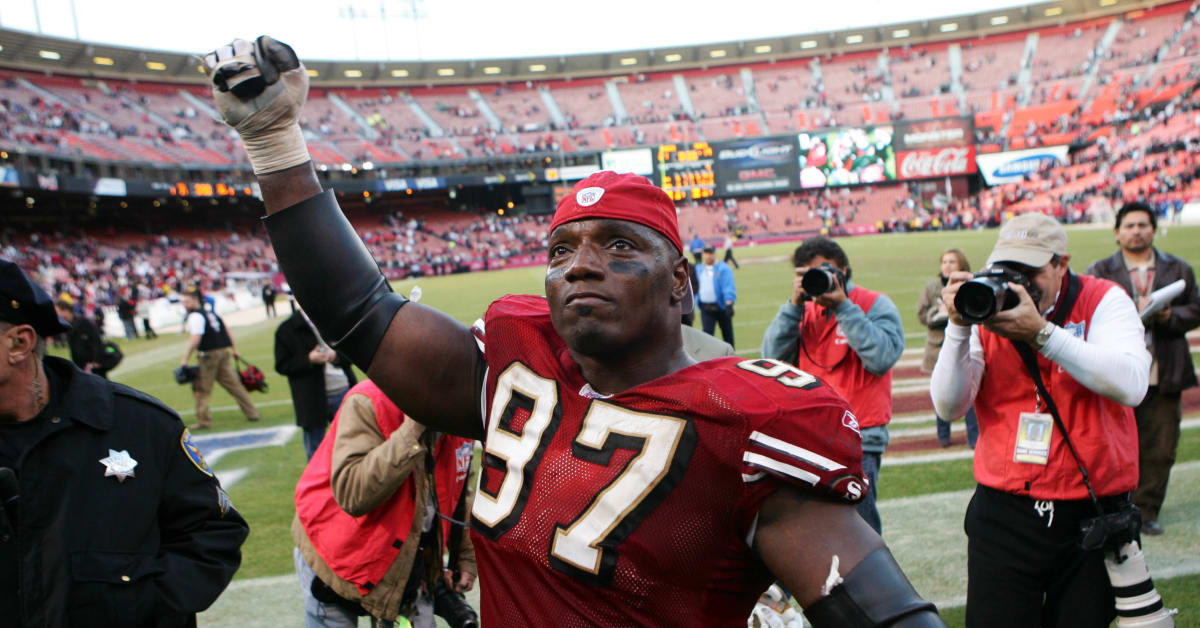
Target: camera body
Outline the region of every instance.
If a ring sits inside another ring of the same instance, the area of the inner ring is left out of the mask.
[[[1136,538],[1141,528],[1142,521],[1140,511],[1130,503],[1119,510],[1083,520],[1080,524],[1081,530],[1080,547],[1088,551],[1121,545]]]
[[[805,294],[811,297],[819,296],[829,292],[839,285],[844,286],[846,279],[845,274],[839,269],[827,261],[819,266],[807,270],[802,277],[801,284]]]
[[[954,299],[954,305],[963,320],[969,324],[980,324],[989,320],[999,312],[1016,307],[1019,302],[1019,296],[1009,289],[1007,284],[1011,283],[1023,286],[1036,304],[1041,299],[1041,293],[1026,274],[1003,264],[994,264],[977,273],[960,287]]]

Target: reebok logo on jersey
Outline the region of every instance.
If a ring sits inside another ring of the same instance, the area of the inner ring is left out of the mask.
[[[580,190],[576,194],[576,201],[579,206],[584,207],[592,206],[600,201],[605,191],[602,187],[588,187]]]
[[[846,411],[842,418],[842,425],[857,433],[861,436],[860,427],[854,415],[850,411]]]

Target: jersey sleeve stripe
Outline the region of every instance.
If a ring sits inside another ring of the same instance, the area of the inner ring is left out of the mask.
[[[791,465],[751,452],[744,452],[743,462],[748,466],[780,475],[816,486],[820,479],[817,475]]]
[[[762,472],[758,472],[753,474],[741,474],[743,479],[744,483],[752,483],[762,479],[766,474]]]
[[[476,320],[472,326],[471,330],[474,336],[479,349],[481,352],[485,352],[485,325],[484,320],[481,318]]]
[[[748,439],[752,442],[777,453],[790,457],[826,471],[835,471],[845,469],[844,465],[811,451],[754,430]]]

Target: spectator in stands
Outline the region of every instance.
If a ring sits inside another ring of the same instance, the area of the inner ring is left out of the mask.
[[[905,344],[899,311],[887,295],[851,284],[851,267],[845,252],[836,242],[824,237],[814,237],[805,241],[796,249],[792,260],[795,268],[791,298],[784,303],[764,334],[761,353],[763,357],[781,360],[793,364],[835,388],[848,401],[861,429],[864,473],[869,479],[868,496],[856,506],[860,515],[879,533],[883,527],[875,504],[880,461],[889,439],[887,425],[892,418],[891,370],[902,354]],[[840,276],[824,294],[810,295],[805,292],[801,280],[806,271],[826,264],[837,270]]]
[[[198,352],[199,372],[193,384],[197,423],[190,427],[195,431],[212,428],[212,420],[209,403],[214,382],[220,383],[235,400],[248,421],[257,422],[260,417],[234,366],[234,361],[238,356],[230,331],[219,316],[206,305],[205,295],[197,289],[184,294],[183,303],[188,313],[183,326],[192,339],[179,365],[186,366],[193,352]]]
[[[296,516],[293,521],[294,561],[305,599],[306,627],[355,627],[359,615],[369,614],[387,627],[395,626],[397,617],[404,616],[417,628],[432,628],[435,613],[449,620],[450,626],[462,626],[467,618],[479,622],[460,594],[472,588],[477,573],[471,537],[445,517],[464,521],[471,509],[471,491],[466,485],[473,454],[472,440],[426,431],[423,425],[406,417],[369,379],[349,390],[332,426],[334,437],[325,439],[300,478],[296,492]],[[451,567],[443,572],[442,561],[448,548]]]
[[[732,270],[724,263],[716,260],[715,249],[711,244],[703,247],[701,263],[692,269],[696,279],[696,298],[704,332],[714,336],[715,326],[720,325],[723,340],[731,346],[735,346],[732,322],[736,297],[736,288]]]
[[[970,272],[969,262],[965,254],[959,248],[947,249],[940,257],[940,273],[926,285],[919,298],[917,305],[918,320],[928,328],[921,370],[925,373],[932,372],[944,339],[944,330],[948,321],[948,310],[941,297],[941,293],[951,274],[958,271]],[[973,450],[978,436],[978,428],[974,408],[967,411],[966,419],[967,443]],[[951,434],[950,423],[938,416],[936,422],[938,442],[943,448],[951,445]]]
[[[272,282],[268,282],[262,289],[261,295],[266,311],[266,313],[269,318],[273,318],[277,316],[276,307],[275,303],[277,298],[277,292]]]
[[[288,378],[295,414],[295,422],[304,431],[304,446],[307,459],[311,459],[324,437],[327,429],[349,388],[357,382],[349,360],[333,351],[320,337],[302,310],[297,305],[294,314],[276,328],[274,344],[275,370]]]
[[[1137,435],[1133,409],[1146,393],[1150,361],[1137,312],[1129,299],[1114,282],[1070,272],[1066,232],[1056,220],[1033,211],[1010,219],[1001,230],[986,265],[1002,263],[1025,276],[1032,290],[1015,283],[1008,284],[1020,299],[1016,307],[996,313],[983,325],[969,325],[955,308],[954,298],[970,273],[954,272],[942,294],[950,315],[945,340],[931,379],[931,397],[939,416],[960,416],[974,403],[981,428],[974,469],[978,486],[964,516],[968,541],[967,626],[1108,626],[1117,613],[1102,548],[1081,548],[1081,523],[1103,512],[1130,512],[1129,492],[1136,487]],[[1063,417],[1054,420],[1030,373],[1039,374]],[[1118,546],[1136,536],[1136,530],[1115,531],[1108,540]],[[1036,370],[1027,370],[1025,359],[1038,365]],[[1087,486],[1079,466],[1087,468]],[[1074,447],[1063,446],[1068,436]]]
[[[55,308],[60,318],[71,326],[67,334],[67,340],[72,362],[84,371],[106,378],[108,370],[100,366],[105,352],[103,336],[93,321],[86,316],[76,315],[73,303],[67,298],[60,297],[55,303]]]
[[[1186,333],[1200,326],[1200,300],[1192,267],[1183,260],[1153,247],[1157,218],[1151,208],[1141,203],[1128,203],[1117,212],[1115,231],[1120,250],[1110,257],[1094,262],[1085,272],[1117,283],[1132,297],[1139,311],[1146,310],[1152,292],[1180,280],[1184,281],[1184,291],[1164,308],[1144,318],[1146,346],[1152,358],[1147,395],[1134,410],[1138,431],[1139,481],[1132,499],[1143,515],[1142,534],[1160,535],[1164,531],[1158,520],[1180,436],[1182,390],[1198,385]]]

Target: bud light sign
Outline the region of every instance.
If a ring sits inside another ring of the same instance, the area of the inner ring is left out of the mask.
[[[796,161],[796,142],[793,136],[778,137],[767,137],[714,143],[715,163],[715,176],[718,193],[725,196],[746,195],[790,190],[798,183],[798,169]]]
[[[1026,175],[1034,173],[1049,165],[1066,165],[1069,146],[1054,146],[1026,150],[984,154],[977,155],[976,160],[979,170],[988,185],[996,185],[1023,181]]]

